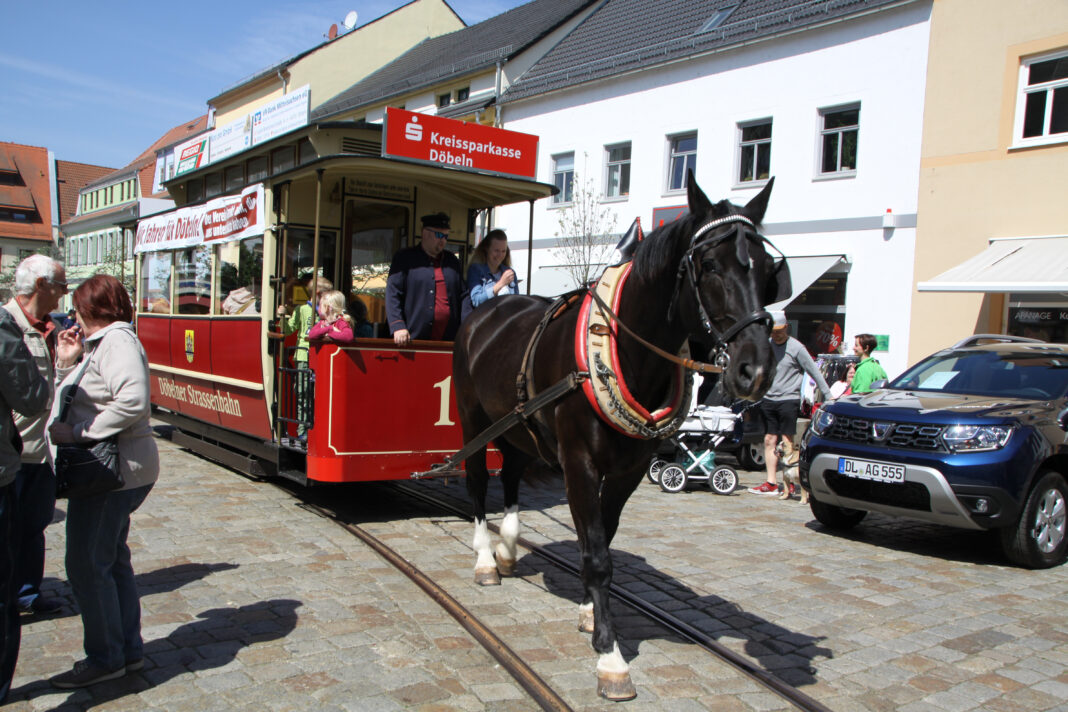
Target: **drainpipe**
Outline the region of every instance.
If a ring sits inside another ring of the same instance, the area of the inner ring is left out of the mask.
[[[495,115],[494,126],[500,128],[502,125],[501,115],[502,111],[499,102],[502,91],[503,65],[502,60],[497,60],[496,65],[495,90],[494,107],[495,105]]]
[[[283,94],[287,94],[288,80],[283,73],[283,69],[279,68],[276,73],[278,77],[282,83],[282,88]]]

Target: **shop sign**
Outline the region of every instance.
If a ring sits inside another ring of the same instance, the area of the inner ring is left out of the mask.
[[[139,220],[135,244],[135,253],[174,249],[208,243],[232,241],[263,234],[264,230],[263,191],[262,183],[244,189],[240,195],[226,196],[214,199],[204,204],[181,209]]]
[[[208,163],[209,147],[209,135],[201,135],[176,147],[175,152],[177,163],[175,177],[197,170]]]
[[[251,146],[251,123],[248,116],[246,115],[212,131],[210,135],[210,163],[216,162],[247,149]]]
[[[304,86],[264,105],[251,113],[252,139],[252,146],[261,144],[271,139],[306,125],[308,120],[310,101],[310,84]]]
[[[383,156],[410,159],[436,165],[533,179],[536,175],[538,136],[393,108],[387,108]]]

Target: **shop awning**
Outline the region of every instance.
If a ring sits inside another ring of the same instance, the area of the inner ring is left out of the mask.
[[[829,270],[840,263],[846,261],[844,255],[838,254],[836,255],[826,255],[787,257],[792,283],[792,294],[788,299],[766,306],[767,311],[782,310]]]
[[[1068,236],[1022,238],[997,238],[982,252],[930,280],[918,283],[918,291],[949,292],[1068,292]]]

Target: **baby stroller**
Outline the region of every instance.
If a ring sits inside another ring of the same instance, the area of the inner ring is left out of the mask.
[[[707,406],[701,405],[692,410],[674,436],[663,441],[647,470],[647,478],[654,483],[658,483],[663,491],[673,493],[681,491],[691,482],[706,482],[715,493],[725,495],[732,493],[738,485],[738,474],[731,466],[715,464],[715,449],[725,443],[740,437],[740,416],[725,406]]]

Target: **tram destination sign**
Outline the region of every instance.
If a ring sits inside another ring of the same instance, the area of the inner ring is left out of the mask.
[[[388,108],[386,114],[385,137],[382,156],[417,160],[434,165],[445,166],[480,172],[487,172],[534,179],[536,175],[538,136],[393,108]]]

